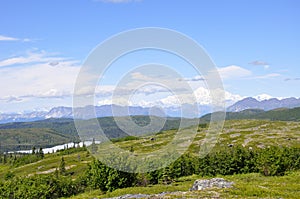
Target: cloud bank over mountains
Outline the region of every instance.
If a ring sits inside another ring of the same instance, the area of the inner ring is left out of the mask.
[[[36,49],[28,51],[21,55],[15,55],[4,59],[0,59],[0,78],[1,86],[0,103],[1,107],[0,112],[16,112],[29,111],[35,109],[50,109],[57,106],[72,106],[72,99],[74,92],[74,86],[81,67],[81,61],[55,53]],[[105,83],[82,89],[82,94],[94,95],[95,99],[94,105],[107,105],[114,104],[124,106],[131,106],[150,107],[154,106],[169,107],[178,107],[183,104],[195,104],[208,106],[212,106],[211,93],[206,84],[207,76],[203,75],[187,76],[182,77],[173,75],[168,72],[160,74],[160,70],[150,72],[146,71],[134,71],[127,76],[130,81],[119,79],[125,82],[120,85],[109,83]],[[278,73],[271,72],[259,75],[244,67],[236,65],[227,65],[229,66],[218,67],[217,71],[224,84],[225,92],[225,99],[224,103],[229,106],[247,96],[231,91],[232,81],[241,82],[248,82],[277,79],[282,76]],[[268,94],[262,94],[254,97],[259,100],[269,99],[275,97]],[[0,36],[0,41],[21,41],[17,38],[4,36]],[[255,61],[250,64],[259,66],[268,64],[267,62],[259,61]],[[114,74],[105,74],[104,80],[115,78]],[[189,93],[185,93],[184,85],[188,85],[191,89]],[[95,74],[88,74],[86,79],[95,78]],[[152,82],[153,84],[142,86],[143,82]],[[291,79],[285,79],[286,83]],[[171,87],[176,89],[172,91]],[[158,82],[161,84],[154,84]]]

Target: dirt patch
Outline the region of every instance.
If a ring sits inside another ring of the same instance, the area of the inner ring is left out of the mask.
[[[29,176],[33,176],[35,174],[47,174],[52,173],[56,171],[56,169],[59,169],[57,168],[53,168],[45,171],[40,171],[27,175]],[[69,165],[71,166],[66,166],[66,170],[68,170],[76,166],[77,165]]]

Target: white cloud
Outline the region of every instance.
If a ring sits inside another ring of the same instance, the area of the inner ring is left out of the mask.
[[[205,105],[212,105],[212,92],[208,89],[201,87],[198,88],[198,89],[194,91],[194,95],[196,96],[197,102],[198,104]],[[214,101],[218,101],[218,99],[224,98],[225,101],[223,102],[218,102],[220,103],[224,103],[228,105],[232,104],[242,99],[243,97],[239,95],[231,93],[227,91],[226,91],[216,90],[218,91],[214,91],[213,96],[214,94],[214,98],[219,98]],[[218,97],[219,96],[221,97]]]
[[[16,41],[20,40],[20,39],[12,37],[11,37],[0,35],[0,41]]]
[[[47,53],[43,51],[39,51],[41,52],[28,52],[27,51],[26,56],[22,56],[14,57],[6,59],[0,61],[0,67],[12,66],[13,65],[18,65],[40,63],[44,63],[49,62],[50,64],[56,62],[58,62],[62,60],[66,60],[66,58],[54,56]]]
[[[20,98],[15,96],[2,96],[4,97],[0,97],[0,101],[11,102],[17,102],[24,101]]]
[[[222,79],[237,79],[241,78],[248,79],[268,79],[275,78],[281,76],[280,74],[276,73],[271,73],[263,75],[257,76],[253,75],[251,71],[236,65],[233,65],[225,67],[219,68],[218,67],[218,71]]]
[[[17,41],[30,42],[33,40],[28,38],[23,39],[12,37],[1,35],[0,36],[0,41]]]
[[[259,101],[267,100],[273,98],[273,97],[267,94],[262,94],[252,97],[256,99]]]
[[[79,71],[79,67],[75,67],[71,65],[66,65],[54,68],[46,64],[37,64],[29,67],[14,69],[10,68],[5,70],[0,70],[0,74],[5,74],[0,77],[1,87],[1,95],[8,96],[16,96],[20,97],[23,96],[44,97],[48,97],[63,96],[67,93],[71,94],[72,92],[76,77]]]
[[[252,72],[239,66],[234,65],[230,65],[230,66],[219,68],[218,67],[218,71],[222,79],[233,79],[245,77],[249,76],[253,73]]]
[[[182,78],[178,80],[181,81],[187,81],[192,82],[195,81],[193,82],[201,81],[205,81],[205,78],[199,75],[196,76],[191,78]]]
[[[24,41],[22,42],[29,42],[34,41],[34,40],[27,38],[26,38],[22,40]]]
[[[99,88],[97,92],[99,97],[98,104],[104,104],[119,103],[119,105],[125,104],[123,100],[124,98],[127,104],[132,104],[138,106],[148,106],[177,107],[183,104],[197,104],[210,106],[212,103],[212,93],[207,89],[203,83],[204,79],[210,77],[197,76],[190,78],[181,77],[170,72],[170,71],[157,73],[155,69],[150,72],[148,71],[140,71],[129,73],[129,78],[123,78],[129,81],[124,81],[124,84],[119,84],[117,88],[111,88],[109,91],[105,90],[107,98],[101,98],[101,94],[103,97],[103,89]],[[223,78],[234,78],[247,76],[251,74],[251,72],[238,66],[229,66],[219,69]],[[241,99],[243,97],[227,92],[214,92],[213,94],[215,97],[214,103],[223,104],[221,103],[231,104]],[[219,94],[222,94],[225,101],[217,102],[221,98]],[[113,101],[110,96],[114,91],[115,93]],[[129,96],[136,96],[132,98]],[[114,89],[118,89],[115,92]],[[212,73],[208,75],[213,75]]]
[[[161,99],[155,103],[153,104],[158,104],[164,107],[176,106],[180,106],[180,104],[185,104],[183,103],[191,104],[198,103],[196,104],[211,106],[212,104],[212,94],[210,90],[206,88],[202,87],[198,87],[192,94],[183,94],[178,96],[174,95]],[[215,91],[214,94],[215,97],[221,94],[223,95],[225,101],[221,102],[227,104],[225,105],[230,105],[242,99],[243,97],[239,95],[233,94],[229,92],[226,91],[220,92]],[[216,102],[219,99],[215,99]]]
[[[134,72],[130,74],[130,75],[133,80],[136,80],[149,81],[153,79],[149,76],[145,75],[140,72]]]
[[[185,104],[197,104],[201,105],[212,106],[212,94],[209,89],[203,87],[199,87],[190,94],[185,93],[181,93],[175,94],[169,93],[165,96],[159,94],[158,92],[156,96],[151,96],[147,98],[142,97],[142,98],[137,97],[138,100],[135,100],[135,97],[131,97],[127,98],[124,96],[114,96],[114,99],[110,96],[100,100],[98,100],[98,105],[107,105],[111,104],[136,106],[149,107],[158,106],[166,108],[171,107],[179,107]],[[221,94],[223,95],[225,101],[221,102],[217,102],[220,98],[214,100],[215,103],[224,103],[228,106],[242,99],[242,96],[230,93],[230,92],[225,91],[223,92],[215,92],[214,95],[215,97]]]
[[[0,62],[0,82],[0,87],[1,91],[0,98],[8,102],[34,98],[61,98],[67,96],[71,96],[76,78],[80,68],[77,60],[71,60],[61,57],[55,57],[45,52],[40,53],[30,53],[26,56],[7,59]],[[52,61],[60,62],[54,66],[48,63]],[[13,65],[15,67],[5,67]]]
[[[269,74],[258,76],[253,77],[253,79],[269,79],[274,78],[282,76],[281,75],[277,73],[271,73]]]

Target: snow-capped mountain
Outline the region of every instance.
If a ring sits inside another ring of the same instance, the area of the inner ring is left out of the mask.
[[[73,118],[73,115],[75,112],[74,118],[81,119],[88,119],[96,117],[124,116],[133,115],[151,115],[163,117],[169,116],[170,117],[199,117],[212,111],[209,106],[201,106],[200,104],[197,111],[193,106],[188,104],[184,104],[183,107],[166,107],[162,109],[157,107],[149,107],[131,106],[127,107],[116,105],[89,106],[79,108],[73,113],[73,109],[70,107],[63,107],[63,106],[52,108],[49,112],[41,111],[36,111],[28,113],[14,113],[8,114],[6,113],[0,114],[0,123],[17,122],[26,122],[46,119],[53,118]],[[184,108],[184,114],[182,111]]]
[[[262,100],[260,101],[254,98],[250,97],[246,98],[245,98],[237,102],[231,106],[227,108],[227,111],[232,112],[237,112],[242,111],[248,109],[261,109],[266,111],[279,108],[291,108],[300,107],[300,98],[298,99],[293,97],[289,98],[281,99],[273,98]]]
[[[58,107],[52,108],[45,116],[44,115],[45,119],[52,118],[72,118],[73,114],[72,112],[72,108],[70,107],[66,107],[60,106],[62,107]]]
[[[126,107],[115,105],[105,105],[101,106],[88,106],[76,109],[75,114],[75,118],[82,119],[89,119],[95,117],[95,113],[97,117],[121,116],[136,115],[149,115],[162,116],[166,116],[163,110],[158,108],[132,107]],[[60,106],[62,107],[56,107],[47,112],[43,111],[36,111],[28,113],[0,113],[0,123],[19,122],[25,122],[34,121],[52,118],[73,118],[73,109],[70,107],[66,107]]]
[[[89,119],[95,117],[104,117],[117,116],[140,115],[152,115],[164,117],[166,116],[173,117],[199,117],[211,112],[213,107],[201,105],[198,106],[198,110],[195,110],[194,106],[188,104],[184,104],[183,107],[165,107],[161,109],[157,107],[147,107],[133,106],[127,107],[116,105],[89,106],[77,108],[75,112],[75,118],[82,119]],[[233,112],[237,112],[242,111],[246,109],[261,109],[266,111],[278,108],[289,108],[300,107],[300,99],[294,98],[279,99],[275,98],[269,98],[268,96],[264,96],[265,100],[259,100],[251,97],[245,98],[228,107],[226,111]],[[70,107],[65,107],[62,106],[53,108],[49,111],[35,111],[28,113],[0,113],[0,123],[19,122],[25,122],[34,121],[52,118],[73,118],[73,109]],[[186,112],[182,113],[183,108]]]
[[[28,121],[33,121],[45,119],[45,117],[44,117],[47,112],[42,112],[42,111],[40,112],[34,112],[22,114],[18,113],[1,113],[0,116],[0,123],[18,122]]]

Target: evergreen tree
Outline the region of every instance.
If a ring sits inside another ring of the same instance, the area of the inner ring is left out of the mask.
[[[66,173],[65,162],[64,157],[62,157],[59,168],[59,172],[61,175],[65,175]]]
[[[44,158],[44,153],[42,148],[40,148],[38,154],[38,155],[40,158]]]
[[[93,154],[97,153],[98,148],[95,142],[95,138],[93,138],[91,146],[91,153]]]
[[[36,147],[34,146],[32,149],[32,154],[35,154]]]

